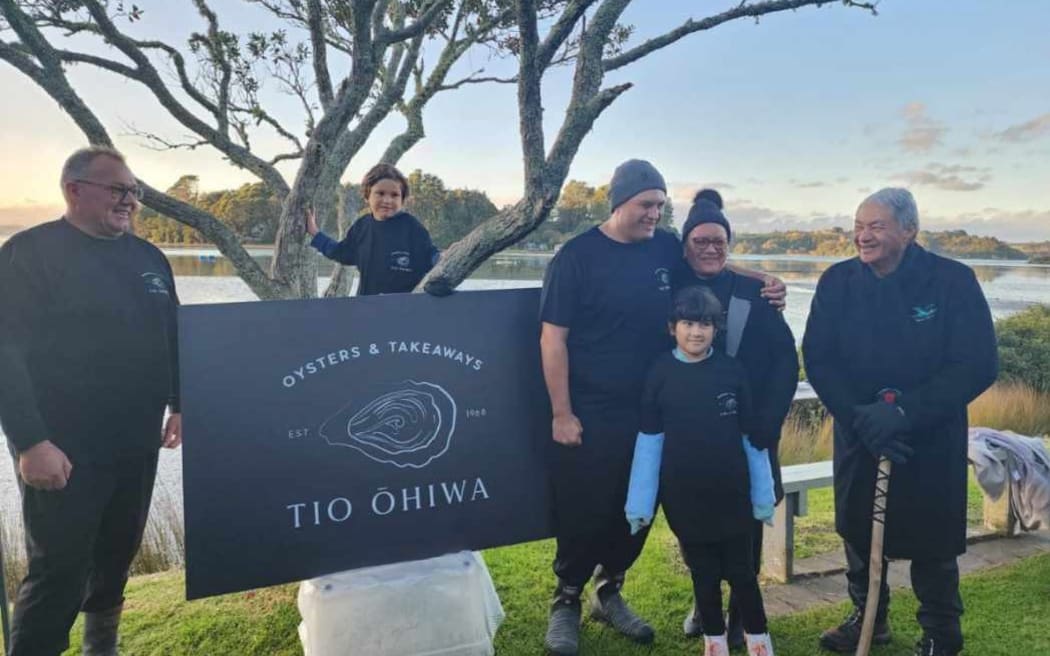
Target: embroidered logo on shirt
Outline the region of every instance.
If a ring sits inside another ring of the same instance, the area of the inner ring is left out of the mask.
[[[655,270],[654,273],[656,277],[659,291],[666,291],[670,290],[670,281],[671,279],[669,269],[661,267]]]
[[[738,405],[735,393],[729,392],[725,392],[716,396],[716,400],[719,408],[719,416],[732,416],[737,414],[737,409]]]
[[[410,253],[406,251],[392,251],[389,255],[389,266],[390,270],[406,272],[412,272]]]
[[[934,304],[929,304],[925,305],[912,307],[912,313],[911,318],[918,323],[927,321],[933,319],[937,312],[937,306]]]
[[[166,296],[170,296],[169,285],[167,278],[158,273],[151,272],[141,274],[145,287],[147,293],[152,294],[162,294]]]

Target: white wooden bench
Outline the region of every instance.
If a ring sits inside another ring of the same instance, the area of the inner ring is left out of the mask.
[[[784,501],[776,507],[773,526],[764,526],[762,568],[763,575],[780,582],[789,582],[793,575],[794,553],[794,517],[806,516],[808,508],[807,495],[808,490],[833,486],[833,470],[831,461],[818,462],[782,467],[781,472],[784,491]]]

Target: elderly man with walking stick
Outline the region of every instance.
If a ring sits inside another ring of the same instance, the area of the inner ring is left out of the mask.
[[[859,256],[832,266],[822,275],[813,301],[803,343],[805,370],[816,392],[833,417],[836,529],[845,541],[848,586],[854,609],[842,624],[821,634],[820,646],[839,653],[854,653],[861,641],[861,618],[869,605],[874,616],[873,642],[881,645],[892,640],[888,620],[889,589],[885,581],[886,559],[911,559],[911,583],[919,602],[917,618],[923,632],[913,653],[923,656],[955,656],[963,647],[957,556],[965,551],[967,468],[967,404],[994,382],[998,367],[995,334],[988,306],[973,271],[960,263],[932,254],[915,243],[919,212],[909,191],[891,188],[878,191],[863,201],[855,214],[854,241]],[[878,570],[870,572],[873,509],[884,510],[884,549]],[[884,489],[888,467],[878,468],[880,459],[894,463],[888,493],[876,497],[876,479]],[[878,584],[878,599],[867,599],[869,573]]]

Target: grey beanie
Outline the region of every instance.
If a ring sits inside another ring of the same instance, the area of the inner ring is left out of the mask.
[[[731,240],[731,230],[729,222],[719,207],[712,202],[706,199],[698,197],[690,209],[687,219],[683,227],[682,236],[682,240],[685,241],[693,229],[702,224],[707,223],[715,223],[721,225],[726,231],[727,240]]]
[[[662,176],[650,162],[638,159],[632,159],[624,162],[616,168],[609,186],[608,195],[612,211],[636,195],[647,190],[656,189],[666,192],[666,185]]]

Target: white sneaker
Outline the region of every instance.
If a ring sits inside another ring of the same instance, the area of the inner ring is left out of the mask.
[[[774,656],[774,653],[770,635],[767,633],[755,635],[745,633],[745,637],[748,656]]]
[[[704,649],[703,656],[729,656],[729,650],[726,633],[718,636],[704,636]]]

